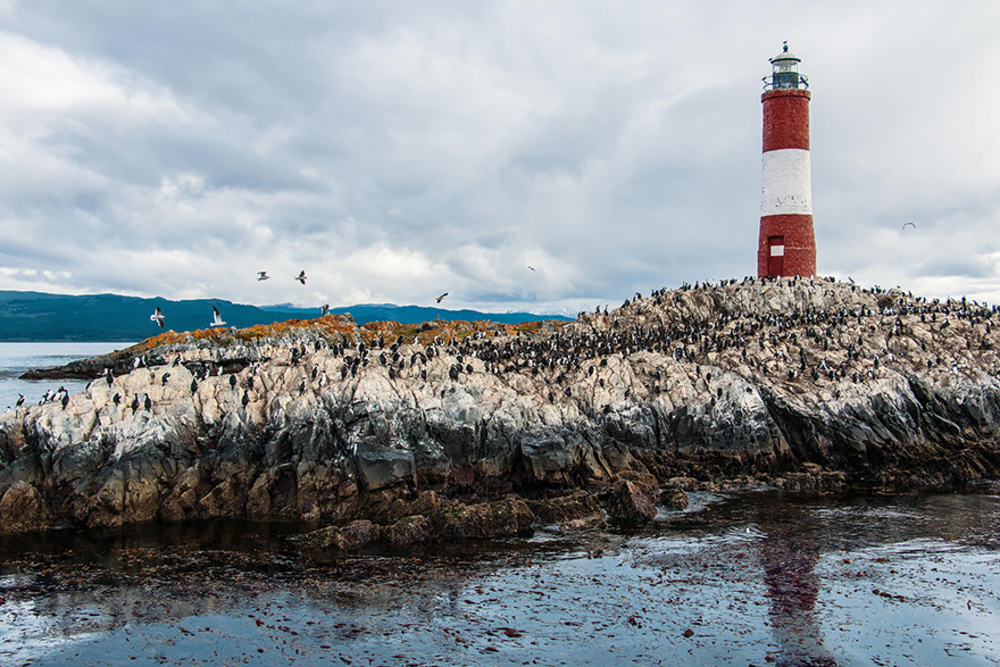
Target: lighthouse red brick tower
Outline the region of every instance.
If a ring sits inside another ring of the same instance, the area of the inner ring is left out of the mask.
[[[758,276],[814,276],[816,272],[816,252],[812,213],[809,138],[809,94],[807,78],[798,72],[799,58],[790,53],[786,42],[781,53],[770,60],[773,75],[763,78],[765,90],[762,95],[763,117],[762,192],[758,253]]]

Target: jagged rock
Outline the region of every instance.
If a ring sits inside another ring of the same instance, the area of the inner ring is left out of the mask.
[[[1000,332],[993,325],[998,310],[963,301],[928,303],[897,290],[868,290],[819,278],[737,282],[659,291],[607,313],[586,313],[567,325],[508,327],[486,323],[432,323],[418,331],[386,322],[358,327],[347,319],[329,318],[265,328],[172,334],[72,369],[91,368],[99,379],[69,401],[26,406],[0,416],[0,493],[22,484],[9,501],[38,506],[30,521],[0,521],[0,533],[50,525],[116,525],[140,521],[214,517],[301,518],[340,525],[362,517],[393,525],[407,515],[423,515],[434,523],[459,499],[471,508],[509,493],[557,495],[626,482],[648,498],[665,482],[684,491],[729,489],[771,480],[790,489],[825,490],[848,484],[895,488],[910,484],[962,484],[1000,474]],[[629,492],[612,517],[639,524],[649,509]],[[480,507],[456,533],[482,534],[474,525]],[[110,387],[103,368],[114,369]]]
[[[42,496],[34,486],[24,481],[18,481],[7,489],[0,499],[0,526],[3,526],[3,532],[18,532],[35,530],[46,527],[48,523],[48,511]]]
[[[382,531],[380,527],[368,520],[356,520],[342,527],[332,526],[294,537],[295,541],[307,547],[325,549],[335,551],[351,551],[363,548],[377,542],[381,539]]]
[[[601,497],[611,522],[617,525],[628,528],[636,528],[641,527],[656,517],[656,509],[654,504],[638,484],[627,480],[618,480]]]
[[[615,479],[629,481],[636,485],[642,493],[648,496],[654,496],[659,485],[655,477],[649,473],[636,470],[626,470],[619,473]]]
[[[529,508],[537,520],[545,524],[555,523],[563,525],[583,519],[600,515],[602,510],[597,498],[589,491],[581,490],[568,495],[552,498],[531,500],[527,502]]]
[[[394,548],[400,548],[429,541],[432,528],[430,519],[422,515],[412,515],[403,518],[383,530],[383,534],[387,542]]]
[[[434,491],[426,491],[419,494],[417,498],[408,502],[399,497],[392,503],[387,511],[387,516],[390,520],[394,520],[411,515],[425,514],[440,509],[443,503],[439,494]]]
[[[682,488],[674,486],[670,486],[661,490],[659,494],[659,504],[670,509],[682,510],[688,507],[689,503],[688,496]]]
[[[520,498],[509,497],[497,501],[470,505],[458,505],[440,510],[432,515],[433,529],[436,535],[443,539],[494,539],[530,535],[535,518],[527,504]]]
[[[693,491],[699,489],[700,482],[696,479],[689,477],[674,477],[667,481],[669,487],[674,487],[686,491]]]

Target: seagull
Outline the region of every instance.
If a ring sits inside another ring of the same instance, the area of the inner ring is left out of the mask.
[[[904,229],[908,226],[916,227],[915,223],[911,222],[907,222],[903,224],[902,229]]]
[[[213,306],[213,320],[210,326],[212,327],[223,326],[227,324],[222,318],[221,314],[217,307]]]
[[[529,265],[527,268],[531,271],[534,272],[536,272],[536,269],[533,267]]]
[[[270,276],[267,275],[266,271],[258,271],[257,274],[257,281],[264,281],[270,279]]]
[[[294,279],[298,281],[303,285],[305,285],[307,278],[306,273],[303,269],[299,275]]]
[[[446,297],[450,294],[446,292],[435,298],[437,303],[439,303]]]
[[[157,323],[161,329],[164,328],[164,321],[165,317],[162,313],[161,307],[156,307],[154,314],[150,315],[150,320]]]
[[[329,304],[324,304],[321,308],[321,316],[325,316],[328,312],[330,307]]]

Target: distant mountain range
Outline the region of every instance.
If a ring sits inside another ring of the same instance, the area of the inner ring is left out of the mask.
[[[288,304],[268,306],[251,306],[215,299],[173,301],[161,298],[144,298],[107,294],[70,296],[35,292],[0,291],[0,341],[108,341],[138,341],[157,334],[162,330],[148,317],[160,306],[165,317],[165,328],[180,332],[208,328],[212,318],[212,305],[219,309],[228,325],[240,328],[294,319],[312,319],[320,316],[319,308],[296,308]],[[551,319],[568,321],[570,317],[524,313],[487,313],[471,310],[452,310],[415,306],[399,306],[391,304],[365,304],[331,309],[331,314],[349,313],[359,325],[381,320],[391,320],[406,324],[413,324],[434,320],[487,320],[508,324]]]

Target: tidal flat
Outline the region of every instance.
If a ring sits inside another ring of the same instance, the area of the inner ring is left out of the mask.
[[[664,512],[641,532],[539,530],[529,539],[487,543],[463,543],[403,552],[373,551],[340,556],[303,548],[289,537],[309,528],[297,523],[226,521],[136,525],[114,530],[66,530],[7,536],[0,548],[0,663],[7,665],[592,665],[623,664],[652,665],[996,665],[1000,657],[1000,497],[980,494],[938,494],[838,497],[759,491],[726,495],[693,492],[688,510]]]

